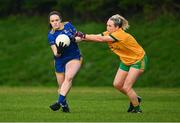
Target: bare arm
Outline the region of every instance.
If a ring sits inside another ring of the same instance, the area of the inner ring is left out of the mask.
[[[108,36],[103,36],[99,34],[86,34],[85,38],[83,40],[89,41],[100,42],[111,42],[115,41],[112,37]]]
[[[57,51],[57,47],[55,45],[51,45],[51,48],[53,52],[54,56],[58,57],[62,54],[58,54]]]

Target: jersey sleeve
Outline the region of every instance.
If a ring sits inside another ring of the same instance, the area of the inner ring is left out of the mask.
[[[48,41],[49,45],[54,45],[55,43],[55,39],[49,32],[48,35]]]
[[[114,36],[107,31],[104,32],[100,34],[103,36],[109,36],[113,39],[115,40],[113,41],[118,41]]]
[[[121,37],[118,32],[114,32],[110,34],[110,37],[114,39],[116,41],[120,41],[121,39]]]

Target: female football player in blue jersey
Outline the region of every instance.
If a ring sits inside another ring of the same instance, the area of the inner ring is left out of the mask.
[[[56,111],[60,109],[61,106],[63,112],[69,112],[69,108],[66,99],[66,97],[72,85],[72,81],[75,76],[79,70],[81,66],[82,61],[82,57],[81,56],[80,51],[74,37],[76,30],[70,22],[62,22],[62,19],[60,13],[56,11],[52,11],[51,13],[50,11],[48,18],[49,18],[50,30],[48,33],[48,41],[51,48],[54,56],[55,72],[55,73],[59,87],[58,90],[59,98],[58,96],[58,101],[49,106],[54,111]],[[59,47],[56,43],[55,45],[55,41],[56,37],[60,34],[66,34],[71,40],[69,47],[59,44]]]

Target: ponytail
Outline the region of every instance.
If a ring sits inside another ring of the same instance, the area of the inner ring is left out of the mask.
[[[127,30],[129,27],[128,21],[123,17],[121,15],[117,14],[115,15],[111,16],[113,17],[108,18],[113,21],[116,28],[118,26],[119,27],[123,29],[123,30]]]

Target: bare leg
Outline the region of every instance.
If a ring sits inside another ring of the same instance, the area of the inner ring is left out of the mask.
[[[57,81],[58,83],[58,93],[60,96],[60,91],[62,83],[63,83],[64,79],[65,78],[64,73],[61,73],[55,72]],[[60,109],[60,105],[57,101],[55,104],[54,102],[51,106],[50,104],[50,108],[54,111],[56,111]]]
[[[72,85],[72,81],[74,77],[79,70],[81,66],[81,61],[77,60],[73,60],[69,61],[66,65],[65,78],[65,79],[61,86],[60,94],[64,96],[66,96],[68,93]]]
[[[58,83],[58,94],[60,94],[60,92],[61,86],[65,78],[65,74],[63,73],[59,73],[55,72],[57,81]]]
[[[125,80],[124,84],[123,89],[126,93],[133,105],[134,106],[138,106],[139,104],[137,97],[137,96],[136,92],[132,89],[133,84],[135,83],[137,79],[143,71],[144,70],[141,70],[131,67]]]
[[[115,77],[113,84],[115,88],[121,92],[126,95],[126,93],[122,88],[124,84],[126,78],[128,74],[128,72],[118,68],[118,70]]]
[[[68,93],[72,85],[72,81],[74,77],[80,68],[81,64],[81,61],[77,60],[73,60],[69,61],[66,65],[66,67],[65,76],[64,76],[60,74],[56,74],[60,90],[59,88],[59,95],[60,93],[59,97],[58,102],[57,102],[54,104],[50,105],[50,108],[54,111],[56,111],[60,109],[61,106],[63,112],[70,112],[69,109],[68,105],[66,101],[66,96]],[[64,80],[62,83],[63,78]]]

